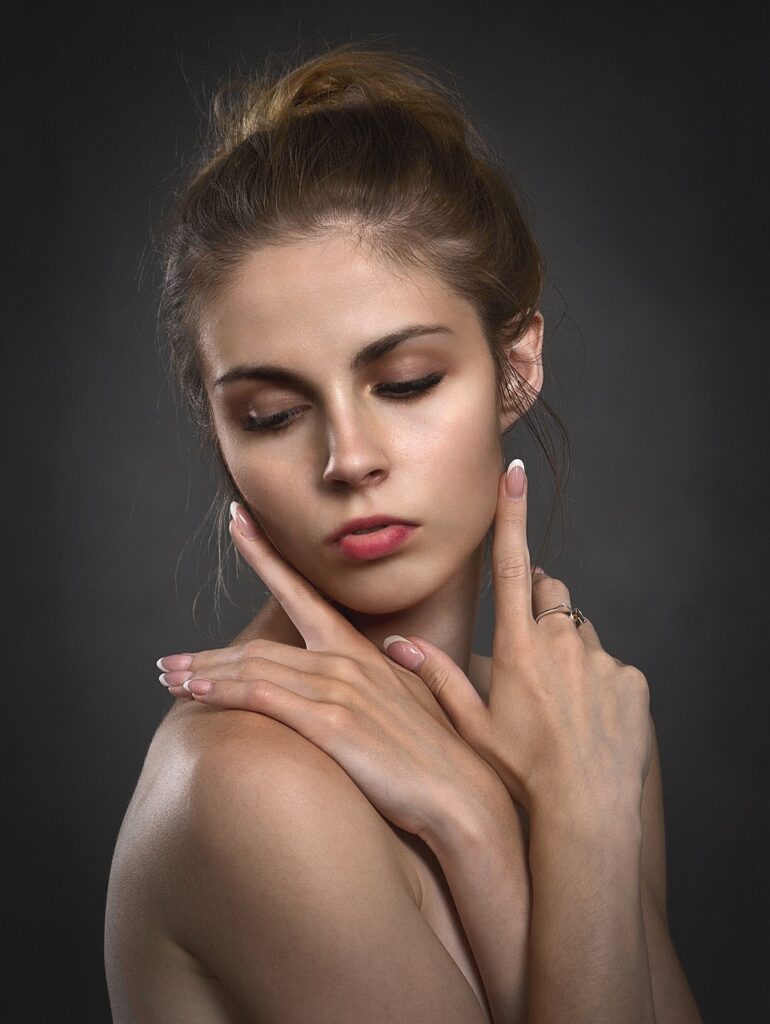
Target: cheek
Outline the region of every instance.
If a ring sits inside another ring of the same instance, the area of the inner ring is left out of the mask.
[[[274,537],[277,526],[290,535],[296,532],[296,523],[302,520],[301,510],[305,503],[299,497],[303,481],[306,477],[296,461],[286,459],[275,453],[270,458],[258,458],[245,447],[239,448],[222,446],[222,453],[232,476],[249,509],[258,521]]]
[[[477,393],[468,393],[452,403],[450,415],[443,414],[440,424],[425,443],[420,460],[425,472],[429,473],[436,493],[442,495],[447,507],[458,507],[463,519],[473,517],[476,521],[491,520],[496,506],[498,480],[502,470],[501,450],[493,394],[488,394],[485,389]]]

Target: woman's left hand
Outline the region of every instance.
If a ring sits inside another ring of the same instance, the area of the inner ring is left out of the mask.
[[[460,735],[423,681],[391,660],[318,594],[309,582],[288,564],[248,517],[253,536],[247,538],[231,519],[230,533],[241,554],[262,579],[302,635],[307,649],[259,639],[236,646],[162,658],[163,680],[174,696],[189,697],[212,707],[249,710],[283,722],[326,752],[346,771],[381,814],[398,827],[427,839],[449,814],[477,811],[479,805],[509,797],[498,775]],[[471,697],[483,704],[475,689]]]

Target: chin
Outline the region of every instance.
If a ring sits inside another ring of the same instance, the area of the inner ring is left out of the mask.
[[[345,566],[345,570],[331,573],[324,578],[306,576],[318,592],[334,604],[355,613],[371,616],[386,616],[402,612],[429,599],[462,567],[457,564],[432,563],[424,558],[399,559],[394,557],[370,562],[366,565]]]
[[[436,587],[409,585],[399,573],[393,581],[383,581],[382,577],[376,580],[372,578],[365,580],[362,573],[359,578],[337,579],[333,581],[320,581],[316,588],[330,602],[350,611],[371,616],[384,616],[396,613],[417,604],[435,591]]]
[[[329,594],[325,595],[329,601],[343,613],[346,610],[354,614],[363,615],[375,618],[389,616],[400,613],[419,603],[422,598],[419,596],[412,600],[402,592],[390,600],[383,594],[372,595],[369,599],[365,596],[351,596],[347,594],[342,594],[338,597]]]

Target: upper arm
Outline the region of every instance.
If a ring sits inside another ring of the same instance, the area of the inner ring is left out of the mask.
[[[671,940],[667,920],[667,892],[665,835],[661,769],[655,728],[652,722],[653,742],[650,769],[642,792],[641,895],[656,1020],[657,1024],[701,1024],[701,1019],[691,991]]]
[[[190,938],[195,952],[217,977],[248,1018],[268,1024],[365,1022],[379,1024],[418,1019],[423,1024],[483,1024],[485,1017],[468,982],[420,913],[383,820],[345,772],[323,752],[272,720],[265,720],[264,742],[228,741],[203,757],[196,772],[191,805],[192,841],[186,875],[194,908]]]

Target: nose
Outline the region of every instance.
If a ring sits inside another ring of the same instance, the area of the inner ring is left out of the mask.
[[[327,441],[328,457],[323,473],[323,481],[325,485],[354,487],[378,483],[387,476],[388,464],[380,433],[372,415],[359,405],[348,403],[344,408],[338,407],[329,411],[326,437]]]

